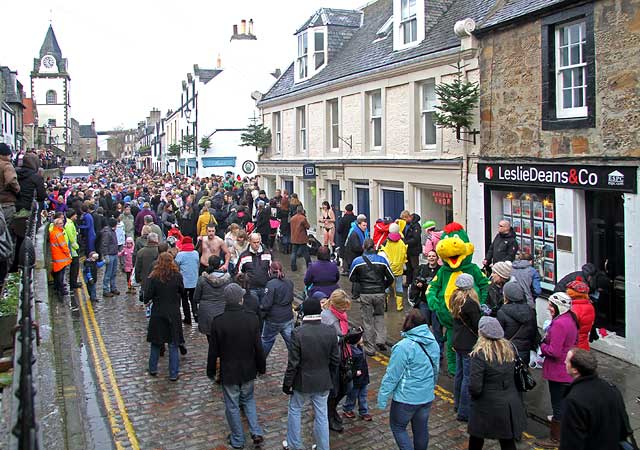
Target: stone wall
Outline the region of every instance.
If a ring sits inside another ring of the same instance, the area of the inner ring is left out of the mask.
[[[576,156],[582,157],[601,156],[640,157],[640,0],[607,0],[594,3],[594,31],[596,66],[596,111],[595,128],[574,129],[551,131],[542,129],[542,77],[541,20],[525,23],[483,36],[480,43],[481,115],[481,156],[521,156],[545,158]]]

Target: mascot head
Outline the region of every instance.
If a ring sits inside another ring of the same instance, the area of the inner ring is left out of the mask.
[[[471,262],[472,257],[474,250],[473,244],[469,242],[468,236],[462,225],[453,221],[444,227],[442,236],[436,247],[436,251],[441,260],[452,269],[458,269],[466,261]]]

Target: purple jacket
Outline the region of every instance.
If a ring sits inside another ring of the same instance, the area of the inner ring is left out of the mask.
[[[154,212],[149,209],[144,208],[136,215],[135,222],[135,228],[136,234],[140,235],[142,228],[144,225],[144,217],[148,215],[152,216],[154,224],[158,224],[158,220],[157,216]]]
[[[569,350],[577,345],[578,333],[577,325],[569,313],[564,313],[553,320],[540,347],[542,355],[546,357],[543,364],[543,378],[552,381],[570,383],[573,381],[572,377],[566,372],[565,359]]]
[[[338,267],[333,261],[324,261],[320,260],[312,263],[308,268],[305,274],[304,283],[308,290],[307,294],[310,298],[314,293],[319,291],[324,293],[328,298],[334,290],[339,289],[338,281],[340,277]]]

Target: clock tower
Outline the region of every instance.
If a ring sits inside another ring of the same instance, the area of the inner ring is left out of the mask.
[[[31,95],[38,111],[40,126],[47,126],[46,141],[43,145],[47,148],[51,147],[56,147],[69,157],[71,152],[71,144],[70,77],[68,71],[67,59],[62,57],[62,53],[51,25],[50,24],[39,53],[39,57],[34,59],[34,66],[31,75]]]

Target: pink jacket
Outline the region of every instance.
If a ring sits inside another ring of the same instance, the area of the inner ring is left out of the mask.
[[[426,240],[423,249],[423,256],[427,256],[430,251],[435,251],[437,245],[441,238],[442,231],[432,231],[429,236]]]
[[[133,257],[134,247],[132,246],[125,245],[122,250],[118,254],[118,256],[123,256],[124,262],[124,272],[133,272]]]

